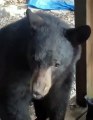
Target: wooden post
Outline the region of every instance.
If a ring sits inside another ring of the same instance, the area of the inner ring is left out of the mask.
[[[93,31],[92,31],[91,35],[88,41],[87,42],[87,50],[86,48],[87,54],[87,96],[90,100],[92,98],[93,100]],[[93,0],[87,0],[87,24],[90,25],[92,30],[93,30],[93,4]]]
[[[77,63],[76,72],[76,100],[77,104],[83,107],[87,106],[86,105],[86,99],[85,101],[84,97],[86,94],[86,44],[85,42],[82,46],[82,53],[80,61]],[[75,25],[76,27],[81,25],[85,25],[86,23],[86,0],[75,0]]]

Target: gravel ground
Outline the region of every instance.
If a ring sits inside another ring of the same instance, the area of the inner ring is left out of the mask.
[[[23,16],[24,18],[26,7],[25,0],[7,0],[3,1],[5,0],[0,0],[0,28],[1,28],[6,25],[15,21],[17,21],[17,20],[22,18]],[[73,27],[74,25],[74,12],[70,11],[65,11],[61,10],[57,11],[52,10],[50,11],[44,11],[47,12],[56,16],[60,18],[61,19],[65,20],[67,23]],[[75,75],[73,75],[73,80],[74,78],[70,97],[71,99],[76,93],[76,88]],[[30,106],[31,110],[30,108],[32,114],[31,117],[32,115],[32,120],[34,120],[35,116],[34,113],[33,106]],[[33,12],[34,10],[34,12],[38,10],[34,9],[32,9]]]

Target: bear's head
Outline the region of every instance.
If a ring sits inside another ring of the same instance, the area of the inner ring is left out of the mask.
[[[76,64],[77,61],[80,57],[80,45],[86,41],[90,35],[91,31],[90,27],[88,25],[84,25],[77,28],[70,28],[66,23],[51,15],[42,13],[43,12],[33,13],[29,10],[31,9],[27,9],[27,12],[26,12],[29,24],[31,28],[34,32],[34,38],[32,43],[33,45],[33,54],[29,52],[29,63],[31,62],[35,65],[34,68],[34,72],[32,78],[32,88],[33,96],[37,99],[44,97],[49,91],[51,87],[56,81],[58,82],[59,75],[64,76],[65,72],[66,71],[70,72],[72,66]],[[30,49],[30,45],[29,43],[29,47]]]

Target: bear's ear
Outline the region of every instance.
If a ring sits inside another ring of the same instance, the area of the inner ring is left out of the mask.
[[[72,44],[73,45],[75,46],[81,44],[86,41],[89,37],[91,33],[91,30],[89,26],[87,25],[83,25],[85,26],[81,26],[76,28],[72,28],[65,31],[65,35]]]
[[[38,15],[34,13],[33,14],[29,8],[26,10],[26,14],[31,27],[34,29],[36,29],[44,24],[44,22],[43,18],[42,18]]]

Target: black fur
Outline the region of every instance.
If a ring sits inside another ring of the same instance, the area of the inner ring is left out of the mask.
[[[88,38],[90,34],[90,30],[88,26],[83,26],[81,27],[85,29],[82,32],[74,29],[75,33],[69,31],[69,26],[63,22],[53,16],[46,14],[41,13],[37,13],[38,17],[39,15],[39,20],[34,19],[33,15],[32,19],[28,10],[27,17],[24,18],[1,29],[0,32],[0,116],[2,120],[31,120],[29,110],[29,104],[32,98],[32,94],[34,93],[34,85],[36,81],[36,78],[32,80],[34,72],[35,71],[41,69],[41,68],[46,69],[50,67],[52,67],[53,72],[52,73],[52,84],[50,89],[48,93],[42,98],[38,100],[34,99],[34,103],[37,116],[38,119],[43,120],[47,118],[48,117],[52,120],[64,120],[64,117],[67,103],[69,95],[71,83],[72,83],[72,79],[73,68],[80,56],[80,47],[78,46],[82,41],[76,42],[78,41],[77,36],[81,36],[81,39],[85,35],[87,36],[83,40],[84,42]],[[70,40],[74,39],[74,43]],[[84,32],[87,33],[83,35]],[[71,36],[70,37],[70,32],[71,32]]]
[[[32,31],[30,34],[30,29],[27,18],[23,18],[23,19],[16,22],[5,27],[0,30],[0,104],[2,105],[3,111],[0,109],[1,116],[2,120],[30,120],[29,116],[28,107],[26,106],[29,106],[29,101],[31,100],[30,81],[32,75],[32,71],[29,66],[28,62],[27,57],[28,46],[30,42],[30,38],[33,39],[32,35],[33,33]],[[0,107],[1,108],[1,105]]]

